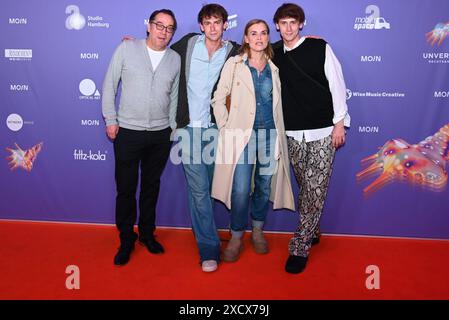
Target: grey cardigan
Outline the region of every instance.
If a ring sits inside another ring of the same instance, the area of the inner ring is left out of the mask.
[[[121,127],[134,130],[160,130],[169,127],[176,128],[176,114],[180,69],[180,57],[173,49],[168,48],[157,68],[153,70],[145,39],[123,41],[115,51],[108,68],[103,84],[102,112],[107,126],[117,124]],[[121,79],[121,94],[118,110],[116,112],[115,101]]]

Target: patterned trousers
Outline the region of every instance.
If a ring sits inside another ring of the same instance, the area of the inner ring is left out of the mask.
[[[307,142],[303,139],[301,143],[291,137],[287,137],[289,154],[290,160],[293,166],[296,179],[300,190],[298,200],[298,210],[300,214],[300,223],[289,243],[289,254],[291,255],[307,257],[311,247],[313,238],[319,235],[319,224],[328,188],[335,153],[335,149],[332,144],[331,135],[325,138],[317,141]]]

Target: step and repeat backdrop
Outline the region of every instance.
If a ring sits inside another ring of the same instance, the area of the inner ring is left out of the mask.
[[[319,36],[327,40],[341,62],[347,87],[347,101],[352,121],[345,146],[338,151],[328,197],[322,220],[322,231],[327,233],[396,236],[449,239],[449,193],[447,184],[449,129],[449,2],[445,0],[418,1],[306,0],[297,3],[306,11],[306,25],[301,34]],[[107,139],[101,113],[102,83],[111,55],[126,34],[144,39],[149,15],[154,9],[171,8],[176,15],[179,27],[174,36],[174,42],[187,32],[199,32],[196,15],[205,1],[185,1],[51,0],[32,1],[18,0],[0,3],[0,105],[0,219],[14,219],[114,224],[115,204],[114,159],[112,143]],[[184,174],[181,165],[169,161],[162,177],[157,220],[159,226],[191,227]],[[270,22],[272,42],[280,39],[272,21],[275,10],[284,1],[264,0],[229,0],[220,2],[229,12],[229,27],[224,37],[241,43],[243,28],[248,20],[258,17]],[[265,229],[276,231],[294,231],[299,218],[297,213],[286,211],[270,211]],[[216,203],[216,218],[219,228],[228,228],[228,213],[221,203]]]

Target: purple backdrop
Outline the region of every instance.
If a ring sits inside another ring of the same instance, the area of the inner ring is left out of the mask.
[[[44,1],[17,0],[0,4],[0,43],[2,48],[0,82],[1,105],[0,114],[1,180],[0,218],[108,223],[114,223],[115,183],[113,173],[114,166],[112,144],[106,139],[101,113],[101,88],[104,75],[113,51],[124,35],[145,36],[145,22],[151,11],[167,6],[175,12],[179,26],[173,40],[177,40],[185,33],[199,30],[195,17],[204,1],[135,1],[131,2],[106,0]],[[375,192],[365,193],[364,189],[381,173],[359,182],[355,175],[362,170],[361,159],[376,153],[388,139],[400,138],[411,144],[415,144],[434,134],[449,122],[449,36],[449,4],[446,0],[420,1],[359,1],[304,0],[299,3],[306,10],[307,23],[302,34],[319,35],[328,41],[341,61],[348,90],[348,105],[352,120],[345,147],[337,152],[333,176],[322,222],[322,231],[332,233],[401,236],[449,239],[449,199],[446,185],[447,153],[437,172],[444,181],[437,188],[423,188],[409,176],[401,181],[395,179]],[[169,163],[163,175],[158,208],[158,225],[190,227],[184,176],[181,166]],[[245,22],[256,17],[266,19],[272,28],[272,41],[280,39],[271,21],[275,9],[284,1],[221,1],[231,15],[230,26],[224,37],[240,42]],[[266,230],[294,231],[299,215],[287,211],[269,212]],[[216,216],[219,228],[227,228],[228,214],[221,203],[216,204]],[[422,172],[429,163],[420,163],[416,170]],[[439,139],[444,148],[448,141]]]

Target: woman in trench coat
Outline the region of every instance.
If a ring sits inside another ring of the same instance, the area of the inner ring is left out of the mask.
[[[253,19],[246,26],[240,55],[230,58],[224,65],[212,103],[214,114],[219,131],[212,192],[212,197],[223,202],[231,212],[231,238],[224,252],[223,260],[228,262],[237,261],[243,248],[243,236],[246,229],[251,198],[251,209],[252,227],[251,242],[256,252],[263,254],[268,252],[268,245],[262,231],[268,209],[268,201],[272,200],[274,209],[286,208],[294,211],[294,201],[291,183],[288,153],[281,103],[281,90],[278,70],[271,60],[273,53],[269,40],[269,28],[265,20]],[[229,111],[226,106],[227,95],[231,100]]]

